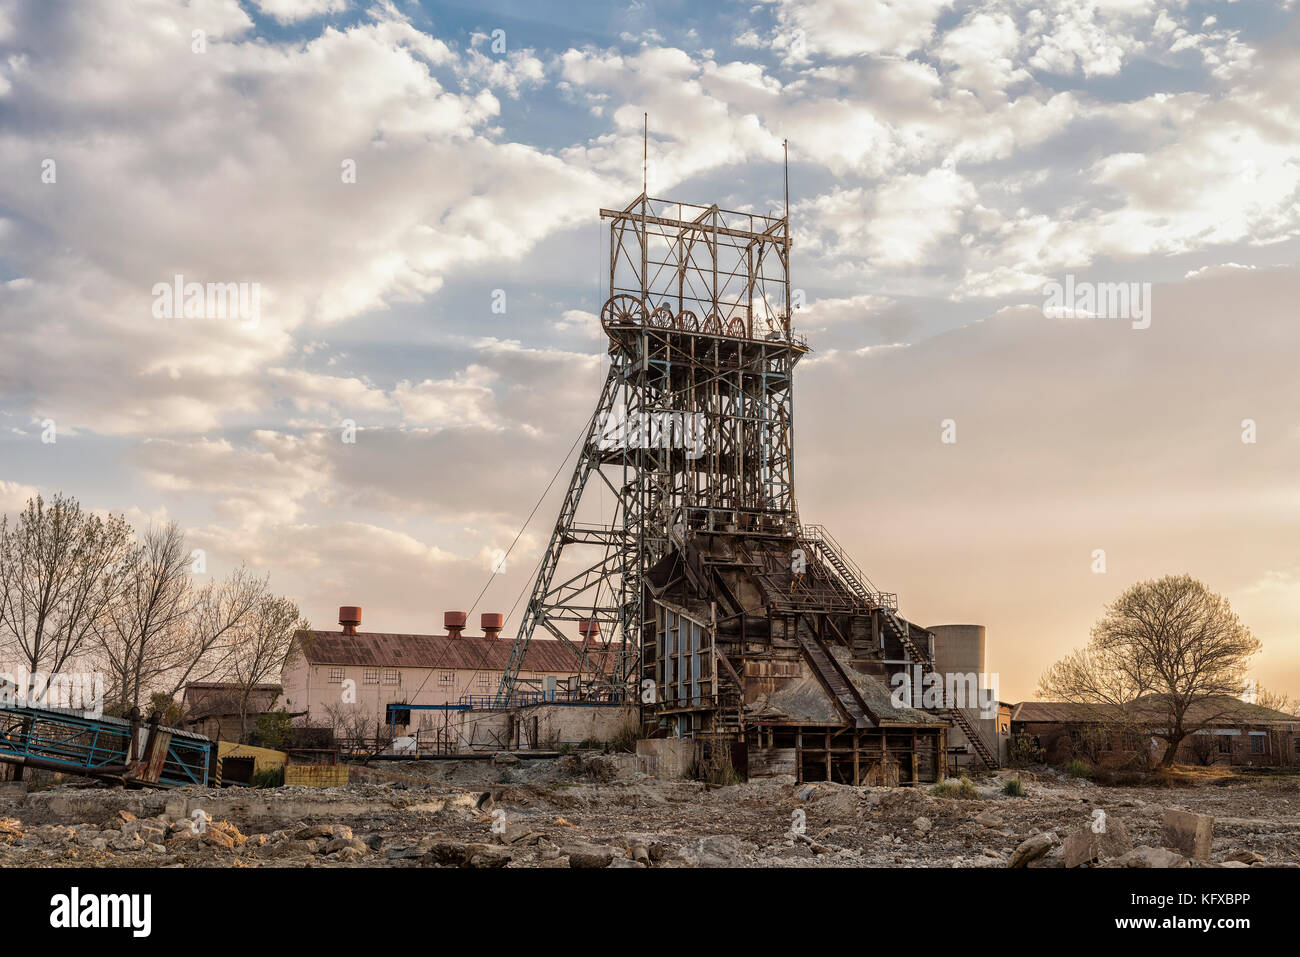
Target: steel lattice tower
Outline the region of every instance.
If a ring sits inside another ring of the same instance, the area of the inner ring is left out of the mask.
[[[609,294],[600,316],[609,344],[610,367],[531,594],[498,692],[508,700],[525,689],[518,676],[527,647],[539,625],[582,655],[586,688],[599,695],[626,689],[639,667],[642,579],[647,569],[668,552],[670,542],[698,531],[737,531],[745,534],[789,538],[798,534],[793,455],[793,369],[808,347],[790,331],[789,214],[779,218],[650,198],[644,193],[622,210],[601,209],[601,217],[610,221]],[[585,491],[594,486],[608,489],[616,503],[612,517],[598,523],[578,519]]]

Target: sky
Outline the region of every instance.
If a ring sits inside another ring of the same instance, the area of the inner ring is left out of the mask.
[[[0,0],[0,512],[58,490],[138,524],[177,520],[215,577],[246,563],[295,600],[316,627],[333,628],[339,604],[363,606],[363,630],[439,632],[444,610],[509,612],[508,635],[559,507],[566,453],[591,413],[606,368],[598,322],[607,241],[597,210],[629,203],[642,189],[642,114],[649,114],[648,181],[651,195],[778,215],[783,208],[782,142],[788,140],[795,326],[813,348],[795,376],[796,487],[802,520],[827,525],[879,588],[898,593],[902,615],[921,624],[984,623],[1003,700],[1028,699],[1048,665],[1083,642],[1106,604],[1136,580],[1187,571],[1227,598],[1265,646],[1251,671],[1262,687],[1300,693],[1300,22],[1298,2],[764,0],[750,3],[416,2],[380,0]],[[242,286],[243,314],[167,306],[176,279]],[[1049,307],[1051,283],[1077,290],[1135,282],[1145,314],[1078,301],[1063,312]],[[502,573],[491,564],[519,536]]]

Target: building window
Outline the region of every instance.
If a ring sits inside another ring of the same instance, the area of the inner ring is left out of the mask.
[[[383,677],[385,685],[401,686],[400,673],[397,669],[385,669]]]
[[[379,684],[379,669],[373,668],[366,668],[364,671],[364,680],[366,684]]]
[[[455,684],[454,673],[450,671],[440,671],[438,675],[438,683],[441,688],[451,688]]]
[[[329,668],[329,683],[342,683],[345,672],[343,668]]]
[[[1265,734],[1257,733],[1250,734],[1251,744],[1251,754],[1266,754],[1267,738]]]
[[[1229,735],[1222,734],[1218,736],[1218,751],[1221,753],[1227,754],[1231,753],[1232,747],[1232,737]]]
[[[480,674],[478,677],[478,683],[480,690],[486,692],[491,690],[492,684],[490,676],[486,674]]]

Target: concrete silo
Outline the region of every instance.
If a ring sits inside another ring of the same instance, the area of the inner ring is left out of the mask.
[[[968,624],[930,625],[928,629],[934,636],[933,649],[936,669],[947,681],[955,681],[959,687],[971,688],[965,677],[973,675],[976,688],[981,692],[992,684],[987,676],[986,659],[986,629],[984,625]],[[979,730],[986,744],[993,748],[1004,767],[1007,759],[1008,735],[1001,734],[996,713],[986,718],[981,712],[976,701],[966,699],[963,710]],[[962,730],[957,726],[949,731],[949,746],[972,750]],[[977,766],[974,762],[965,760],[962,756],[956,755],[953,762],[962,767]]]

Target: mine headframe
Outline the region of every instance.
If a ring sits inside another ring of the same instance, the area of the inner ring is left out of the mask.
[[[626,695],[638,671],[644,573],[677,542],[698,531],[725,530],[792,537],[798,529],[793,462],[793,369],[808,346],[790,330],[789,219],[656,199],[643,194],[623,209],[601,209],[601,217],[610,221],[608,293],[600,318],[608,340],[609,368],[596,408],[580,440],[581,448],[498,691],[506,699],[523,689],[519,674],[529,643],[539,627],[572,647],[582,664],[582,681],[597,695]],[[583,496],[593,487],[606,489],[613,498],[613,514],[597,515]],[[578,641],[565,628],[577,622]]]

